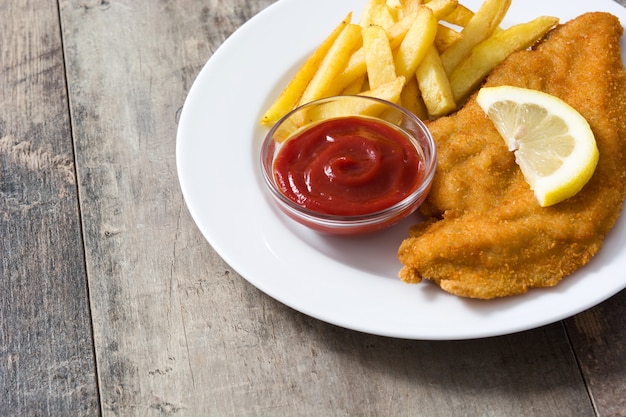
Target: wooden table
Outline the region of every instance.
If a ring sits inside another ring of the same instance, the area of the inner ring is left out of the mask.
[[[175,144],[178,117],[188,90],[206,60],[235,29],[274,1],[246,0],[0,0],[0,61],[2,67],[0,125],[0,416],[83,415],[130,416],[208,415],[225,416],[427,415],[512,416],[626,416],[626,294],[625,290],[598,306],[565,321],[522,333],[477,340],[445,342],[397,340],[344,330],[308,317],[278,303],[250,285],[221,260],[202,237],[188,213],[179,188],[175,163]]]

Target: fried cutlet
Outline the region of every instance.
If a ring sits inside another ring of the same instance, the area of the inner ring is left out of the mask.
[[[427,220],[411,228],[410,235],[399,247],[399,259],[404,265],[399,275],[404,282],[415,283],[428,278],[444,290],[458,296],[486,299],[524,293],[530,288],[551,286],[589,262],[600,249],[604,239],[620,215],[626,192],[626,71],[621,60],[620,41],[623,29],[618,19],[610,14],[597,12],[583,15],[554,29],[533,49],[513,54],[492,72],[486,82],[487,86],[508,85],[540,90],[563,99],[587,119],[595,135],[600,155],[598,165],[592,178],[577,195],[551,207],[541,208],[506,145],[473,97],[457,113],[434,121],[429,126],[438,147],[438,167],[428,199],[422,210]]]

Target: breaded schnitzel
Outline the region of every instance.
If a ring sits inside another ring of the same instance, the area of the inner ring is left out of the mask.
[[[530,288],[552,286],[588,262],[600,249],[604,239],[620,215],[626,192],[626,74],[620,54],[620,39],[623,29],[618,19],[609,13],[588,13],[554,29],[532,50],[515,53],[493,71],[486,81],[486,86],[509,85],[540,90],[561,98],[585,116],[594,133],[600,154],[598,166],[592,178],[576,196],[550,207],[541,208],[506,145],[473,97],[457,113],[430,123],[429,127],[437,143],[439,155],[437,171],[431,191],[422,211],[429,219],[410,230],[410,236],[399,247],[399,258],[404,266],[399,275],[404,282],[415,283],[428,278],[446,291],[459,296],[486,299],[524,293]]]

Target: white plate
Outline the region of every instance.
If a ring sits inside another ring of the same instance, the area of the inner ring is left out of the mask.
[[[177,169],[186,204],[203,235],[225,261],[250,283],[277,300],[305,314],[339,326],[373,334],[412,339],[448,340],[484,337],[521,331],[554,322],[582,311],[610,297],[626,286],[626,217],[622,217],[605,242],[605,247],[589,264],[551,289],[534,290],[524,295],[489,301],[468,300],[449,295],[432,284],[407,285],[396,277],[401,266],[396,256],[397,249],[413,219],[377,235],[357,239],[323,237],[303,228],[282,216],[270,205],[263,190],[257,153],[266,130],[257,124],[261,115],[306,57],[349,11],[354,11],[353,21],[357,21],[366,0],[280,0],[251,19],[232,35],[214,54],[201,71],[189,93],[180,118],[177,140]],[[563,22],[592,9],[612,12],[626,23],[626,9],[610,0],[515,0],[502,26],[507,26],[545,14],[559,16]],[[468,0],[463,3],[475,10],[482,1]]]

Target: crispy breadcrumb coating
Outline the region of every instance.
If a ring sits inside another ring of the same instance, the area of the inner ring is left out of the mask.
[[[621,59],[620,40],[623,29],[618,19],[609,13],[587,13],[556,28],[531,50],[513,54],[489,75],[486,86],[509,85],[540,90],[559,97],[576,109],[587,119],[596,138],[600,159],[593,177],[578,195],[551,207],[540,207],[504,142],[473,97],[457,113],[430,123],[429,127],[437,143],[439,156],[437,172],[427,202],[421,209],[429,220],[413,227],[408,238],[399,247],[399,258],[404,266],[399,275],[402,280],[413,284],[427,278],[446,291],[459,296],[486,299],[524,293],[530,288],[551,286],[589,262],[600,249],[604,239],[620,215],[626,192],[626,71]]]

